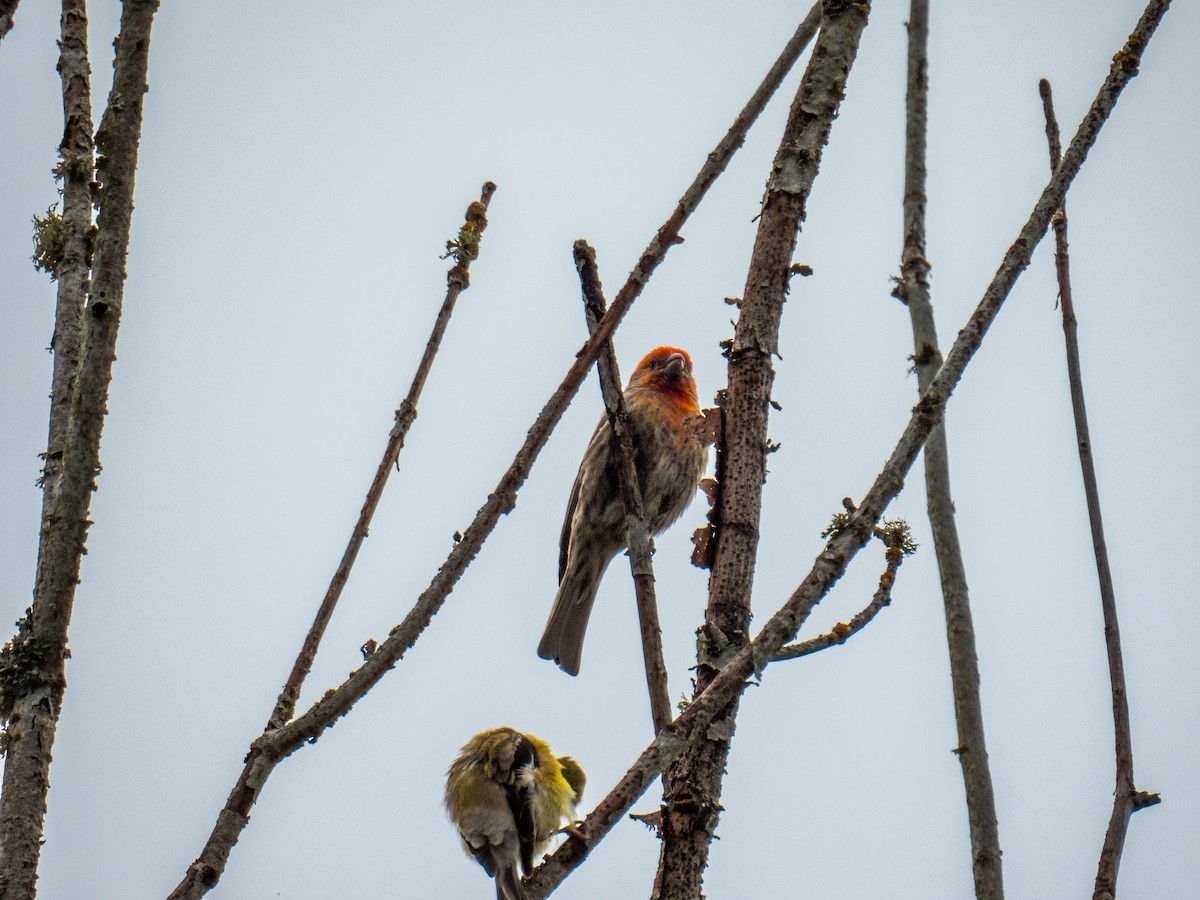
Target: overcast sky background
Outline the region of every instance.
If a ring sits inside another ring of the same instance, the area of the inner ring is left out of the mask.
[[[89,544],[71,630],[70,684],[56,747],[40,885],[43,898],[163,898],[199,851],[271,706],[339,558],[444,291],[443,247],[486,178],[498,183],[482,251],[434,368],[413,430],[303,697],[302,709],[360,664],[359,645],[398,623],[495,484],[586,335],[570,243],[589,239],[611,295],[807,11],[792,3],[616,2],[602,4],[231,3],[164,3],[155,23],[125,305]],[[1164,804],[1134,816],[1121,871],[1121,900],[1188,896],[1200,832],[1200,627],[1194,604],[1197,410],[1200,10],[1185,2],[1170,11],[1069,196],[1073,274],[1092,430],[1123,631],[1138,787],[1163,792]],[[440,806],[444,769],[471,733],[504,723],[534,732],[586,766],[590,809],[651,738],[631,584],[619,559],[605,579],[578,679],[568,678],[534,652],[555,588],[558,534],[571,480],[601,407],[593,375],[545,449],[519,499],[413,651],[344,721],[275,770],[215,895],[228,898],[491,897],[485,873],[462,853]],[[948,410],[953,483],[972,596],[1009,897],[1088,897],[1112,800],[1111,704],[1100,611],[1071,420],[1049,240],[1016,286]],[[922,550],[903,567],[892,607],[846,646],[770,668],[743,702],[705,891],[709,897],[964,898],[972,886],[939,588],[918,467],[889,514],[909,518]],[[916,401],[908,312],[888,295],[900,256],[906,2],[876,4],[795,252],[816,274],[795,284],[785,310],[770,432],[783,448],[771,458],[753,607],[760,625],[805,575],[842,496],[862,497]],[[1064,135],[1071,135],[1141,10],[1140,3],[934,4],[930,53],[929,239],[935,309],[944,348],[968,316],[1048,177],[1038,77],[1051,78]],[[35,484],[45,440],[54,286],[30,266],[30,218],[56,200],[50,172],[63,125],[56,65],[57,4],[24,3],[0,51],[0,279],[5,325],[1,331],[0,618],[8,628],[30,602],[41,497]],[[795,70],[617,333],[622,372],[663,342],[692,351],[703,402],[726,382],[718,342],[732,334],[725,297],[741,295],[763,185],[800,68]],[[707,579],[687,561],[699,503],[658,544],[656,571],[672,697],[686,694]],[[649,894],[659,845],[639,824],[622,823],[557,893],[564,898],[639,897]],[[872,547],[814,615],[805,635],[847,619],[868,601],[884,560]],[[106,98],[119,3],[92,3],[93,96]]]

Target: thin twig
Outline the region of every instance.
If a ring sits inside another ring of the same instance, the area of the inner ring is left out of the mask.
[[[524,883],[531,898],[544,898],[575,870],[653,782],[746,686],[751,675],[762,676],[773,655],[793,638],[815,606],[841,576],[856,553],[868,540],[887,506],[903,487],[904,479],[934,426],[941,420],[944,407],[1019,276],[1026,266],[1127,82],[1137,73],[1140,55],[1168,7],[1170,0],[1151,0],[1135,28],[1115,58],[1109,72],[1066,153],[1005,256],[981,300],[956,339],[930,387],[916,406],[885,466],[843,530],[832,536],[803,582],[754,639],[730,658],[706,689],[642,753],[618,783],[579,826],[588,841],[566,840]]]
[[[577,359],[535,420],[513,462],[404,620],[392,630],[389,637],[351,677],[292,722],[261,736],[252,743],[243,768],[201,852],[170,896],[170,900],[203,897],[220,879],[232,848],[249,820],[249,814],[274,766],[307,742],[313,741],[361,698],[408,651],[432,619],[501,516],[514,509],[516,493],[527,478],[530,468],[603,347],[679,236],[682,227],[744,140],[747,132],[811,38],[809,15],[704,164],[666,221],[659,228],[593,333],[577,354]]]
[[[942,588],[958,744],[955,751],[962,770],[967,812],[975,893],[978,900],[1003,900],[1003,879],[998,821],[985,737],[978,661],[968,585],[951,493],[947,439],[944,424],[936,425],[924,449],[926,501]],[[903,198],[904,242],[901,259],[901,279],[896,293],[909,308],[914,343],[913,359],[920,393],[925,392],[942,363],[929,288],[929,262],[926,255],[926,163],[929,0],[912,0],[908,25],[909,48],[906,123],[906,159]]]
[[[321,640],[344,588],[359,551],[368,534],[371,521],[394,464],[398,467],[398,457],[410,428],[417,415],[417,404],[459,295],[469,286],[469,267],[478,252],[479,240],[487,224],[486,211],[497,186],[489,181],[483,185],[480,199],[469,206],[457,241],[450,243],[460,251],[455,254],[456,262],[448,272],[446,294],[410,388],[395,414],[395,423],[346,548],[274,709],[266,726],[268,730],[282,726],[293,716],[303,683],[310,671]]]
[[[614,347],[610,339],[603,349],[597,366],[604,401],[611,429],[620,489],[626,512],[627,544],[639,618],[644,662],[654,733],[661,731],[671,720],[671,708],[654,583],[650,526],[645,514],[635,461],[635,451],[631,426],[623,400],[620,376]],[[574,243],[574,258],[580,278],[589,334],[607,310],[594,249],[583,240]]]
[[[60,440],[61,462],[51,468],[43,510],[33,604],[14,642],[5,649],[5,669],[15,662],[17,684],[6,670],[4,680],[12,695],[6,698],[5,767],[0,807],[0,898],[33,897],[44,820],[52,749],[66,684],[67,633],[89,524],[88,514],[99,468],[99,451],[121,313],[144,95],[146,91],[150,32],[158,0],[129,0],[124,4],[116,47],[112,92],[95,141],[101,155],[98,230],[94,236],[90,299],[83,317],[78,368],[67,360],[55,366],[54,396],[60,407],[52,427],[63,429],[50,440]],[[62,17],[64,110],[66,116],[64,170],[71,192],[71,229],[90,230],[89,216],[81,207],[83,185],[91,185],[91,140],[79,133],[90,128],[85,20],[81,3],[65,3]],[[65,307],[55,317],[70,333],[77,313],[80,289],[88,282],[78,269],[88,262],[86,239],[74,233]],[[70,404],[64,425],[60,411],[63,402]]]
[[[846,623],[838,622],[831,631],[797,643],[786,645],[773,655],[771,661],[778,662],[800,658],[844,643],[868,625],[883,608],[890,605],[898,570],[905,556],[912,552],[897,544],[888,542],[884,529],[877,527],[874,533],[887,543],[885,571],[880,576],[879,585],[870,603]]]
[[[1107,552],[1097,481],[1088,426],[1077,334],[1077,326],[1070,281],[1065,203],[1053,219],[1056,243],[1056,266],[1062,310],[1068,373],[1078,448],[1098,578],[1110,675],[1115,739],[1116,773],[1113,808],[1100,855],[1093,896],[1094,900],[1110,900],[1115,896],[1118,872],[1130,818],[1136,810],[1162,802],[1159,794],[1136,790],[1134,776],[1131,729],[1113,579]],[[1051,85],[1043,78],[1039,85],[1044,107],[1051,171],[1057,167],[1061,155],[1059,132],[1053,106]]]
[[[733,340],[728,350],[728,397],[724,412],[725,473],[716,518],[716,549],[711,570],[705,621],[698,634],[695,694],[703,692],[732,655],[749,641],[750,603],[758,545],[763,485],[766,477],[767,429],[782,312],[791,277],[792,255],[822,157],[867,20],[870,3],[827,0],[823,5],[823,24],[790,111],[767,184]],[[692,744],[664,779],[662,847],[656,881],[661,897],[697,897],[702,895],[703,875],[721,809],[720,798],[738,710],[738,695],[734,694],[702,739]]]

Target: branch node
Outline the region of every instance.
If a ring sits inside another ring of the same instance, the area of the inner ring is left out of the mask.
[[[1135,811],[1162,803],[1162,799],[1160,794],[1156,792],[1136,791],[1133,796],[1133,810]]]

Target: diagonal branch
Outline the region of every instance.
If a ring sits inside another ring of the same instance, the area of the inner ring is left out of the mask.
[[[951,493],[948,448],[944,423],[935,426],[923,450],[927,507],[941,582],[958,743],[956,751],[962,770],[971,845],[971,857],[976,897],[982,900],[1002,900],[1003,882],[998,822],[985,737],[977,653],[967,580]],[[929,288],[930,264],[926,256],[926,186],[928,0],[912,0],[908,26],[909,35],[905,182],[903,200],[904,240],[901,262],[901,278],[895,294],[908,306],[914,339],[913,359],[920,393],[925,392],[942,363]]]
[[[1111,685],[1115,737],[1116,779],[1113,809],[1102,847],[1094,889],[1093,900],[1110,900],[1115,896],[1118,872],[1129,821],[1134,811],[1161,802],[1159,794],[1136,790],[1134,778],[1131,729],[1113,581],[1105,540],[1096,473],[1092,454],[1081,371],[1076,319],[1070,281],[1065,203],[1054,218],[1056,245],[1056,266],[1062,310],[1068,372],[1079,455],[1098,577]],[[1058,127],[1054,113],[1051,88],[1048,80],[1042,79],[1039,85],[1045,116],[1051,168],[1058,166],[1061,151]]]
[[[483,185],[480,199],[469,206],[457,241],[448,242],[448,255],[455,254],[456,262],[447,274],[447,291],[410,388],[395,414],[395,423],[349,541],[266,727],[270,729],[282,726],[293,717],[303,683],[310,671],[321,640],[339,600],[359,551],[368,534],[371,521],[394,464],[398,467],[398,458],[408,432],[417,415],[417,404],[459,295],[469,287],[469,266],[478,253],[480,236],[487,225],[486,211],[497,185],[489,181]]]
[[[824,1],[821,31],[790,111],[767,184],[733,340],[728,351],[728,395],[724,413],[724,473],[716,516],[716,548],[709,581],[709,599],[697,643],[696,694],[703,692],[734,653],[748,642],[750,602],[758,546],[762,493],[766,469],[768,415],[774,379],[772,357],[778,354],[778,333],[791,273],[792,256],[809,197],[867,20],[869,2]],[[665,897],[700,897],[710,844],[717,828],[723,782],[738,710],[736,693],[711,728],[674,764],[665,780],[662,843],[656,886]]]
[[[747,132],[812,36],[815,26],[811,12],[714,150],[710,154],[670,215],[654,235],[594,332],[579,351],[575,362],[534,422],[511,465],[409,613],[359,669],[297,719],[254,740],[242,770],[205,845],[169,898],[173,900],[202,897],[219,881],[233,847],[248,822],[250,812],[275,765],[321,733],[343,715],[401,659],[435,615],[500,518],[515,508],[515,497],[536,458],[600,352],[671,247],[677,242],[681,228],[744,141]]]
[[[1136,75],[1141,54],[1168,7],[1170,0],[1151,0],[1135,28],[1114,59],[1107,76],[1066,153],[1005,256],[976,309],[960,331],[943,364],[917,406],[884,467],[844,529],[831,537],[803,582],[754,639],[731,658],[702,693],[642,753],[616,785],[580,826],[589,840],[565,841],[525,882],[531,898],[542,898],[554,890],[591,852],[653,782],[747,685],[749,677],[762,674],[773,656],[794,637],[814,607],[842,575],[851,560],[871,536],[886,507],[902,489],[904,479],[933,428],[940,422],[944,407],[1019,276],[1026,266],[1127,82]]]
[[[32,606],[12,643],[1,653],[6,691],[2,706],[6,717],[4,785],[0,803],[0,898],[25,898],[34,896],[49,781],[51,754],[66,685],[67,634],[89,525],[88,514],[99,468],[99,450],[120,320],[147,72],[150,32],[158,0],[129,0],[124,4],[115,50],[113,86],[95,144],[101,154],[98,228],[90,249],[90,188],[92,165],[90,106],[84,4],[68,1],[63,4],[62,70],[65,122],[62,169],[69,234],[63,288],[56,322],[65,357],[55,363],[51,428],[40,539]],[[93,250],[89,302],[81,317],[82,292],[88,288],[88,249]]]
[[[622,396],[621,383],[615,351],[611,340],[605,345],[598,363],[598,371],[614,444],[620,489],[626,512],[627,543],[638,611],[644,661],[654,734],[660,731],[672,720],[667,673],[662,648],[661,632],[654,586],[650,524],[645,514],[636,466],[632,431]],[[589,333],[594,331],[606,308],[594,249],[582,239],[574,243],[574,258],[579,272]]]

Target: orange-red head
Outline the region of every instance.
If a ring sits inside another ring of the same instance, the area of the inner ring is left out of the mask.
[[[630,387],[648,389],[658,392],[680,407],[686,415],[696,415],[699,411],[696,387],[692,372],[692,359],[685,350],[668,346],[662,346],[650,351],[640,362],[630,378]]]

